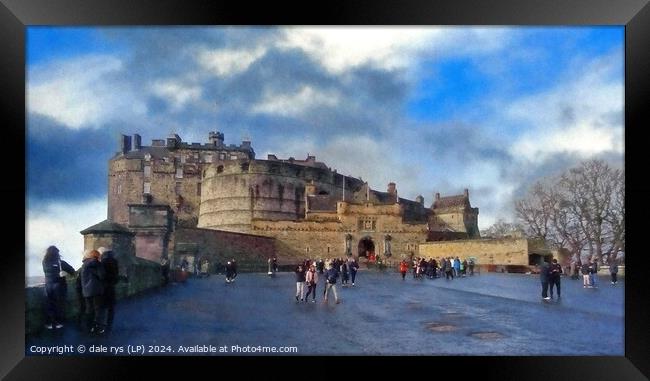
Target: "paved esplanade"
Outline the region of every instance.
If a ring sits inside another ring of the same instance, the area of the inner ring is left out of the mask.
[[[403,282],[399,274],[359,271],[356,287],[338,288],[342,303],[334,304],[332,294],[328,305],[322,304],[323,276],[318,287],[317,303],[295,303],[295,277],[293,273],[282,273],[271,279],[265,274],[240,274],[234,284],[226,284],[221,274],[202,279],[190,279],[184,284],[171,284],[164,289],[119,302],[116,308],[116,321],[113,333],[97,339],[80,332],[70,323],[60,332],[45,331],[40,337],[26,337],[26,345],[100,344],[109,345],[170,345],[175,350],[181,345],[248,346],[296,346],[299,354],[391,354],[550,355],[624,355],[624,283],[613,286],[602,276],[599,289],[583,289],[581,280],[562,279],[562,301],[549,303],[541,301],[539,276],[518,274],[484,274],[450,281],[440,278],[433,280],[414,280],[410,273]]]

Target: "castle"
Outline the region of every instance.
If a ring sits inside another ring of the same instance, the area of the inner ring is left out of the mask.
[[[442,197],[437,192],[431,206],[426,206],[422,195],[410,200],[399,197],[396,183],[389,183],[385,192],[372,189],[363,180],[338,173],[309,154],[304,161],[295,158],[281,159],[271,154],[265,159],[257,159],[250,141],[246,140],[239,145],[224,145],[224,133],[210,131],[207,143],[186,143],[175,133],[164,139],[153,140],[150,146],[143,146],[140,135],[120,136],[120,150],[109,160],[108,199],[108,219],[81,232],[85,238],[85,246],[111,245],[141,258],[157,261],[162,257],[168,257],[177,264],[181,257],[191,262],[205,258],[213,263],[224,262],[227,258],[240,256],[262,260],[273,255],[288,262],[301,260],[305,258],[364,257],[375,255],[403,257],[418,253],[418,246],[426,242],[479,238],[478,209],[471,206],[467,189],[460,195]]]

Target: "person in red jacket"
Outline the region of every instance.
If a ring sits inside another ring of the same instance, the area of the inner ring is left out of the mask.
[[[402,260],[399,267],[401,275],[402,275],[402,279],[405,280],[405,276],[409,268],[409,264],[406,260]]]

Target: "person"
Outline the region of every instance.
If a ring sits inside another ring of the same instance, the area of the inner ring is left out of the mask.
[[[611,283],[613,285],[617,284],[617,281],[618,265],[616,261],[617,260],[612,260],[610,266],[609,271],[610,269]]]
[[[556,288],[558,299],[561,298],[561,274],[563,273],[562,266],[558,263],[557,259],[553,259],[550,268],[550,298],[553,298],[553,291],[554,287]]]
[[[401,274],[402,278],[402,280],[405,280],[405,277],[407,272],[409,268],[409,265],[405,258],[403,259],[400,264],[399,270]]]
[[[203,277],[207,277],[210,275],[209,272],[209,261],[208,259],[204,259],[202,264],[201,265],[201,269],[200,276]]]
[[[235,269],[234,264],[232,261],[228,261],[226,265],[225,273],[226,277],[226,283],[229,283],[234,282],[235,274]]]
[[[271,276],[273,275],[272,262],[272,258],[269,257],[267,261],[268,263],[268,275]]]
[[[550,300],[548,293],[550,273],[550,268],[549,264],[545,258],[541,261],[540,270],[540,278],[542,289],[542,298],[545,300]]]
[[[324,294],[323,303],[328,303],[328,293],[330,289],[333,291],[334,296],[336,305],[340,303],[337,292],[336,286],[337,280],[339,276],[339,272],[334,263],[331,263],[326,274],[326,280]]]
[[[187,271],[189,264],[186,258],[184,257],[183,256],[181,263],[181,271],[183,271],[183,272]]]
[[[581,265],[580,270],[583,277],[583,288],[592,288],[590,281],[590,266],[587,260]]]
[[[318,260],[317,266],[317,270],[319,273],[320,274],[324,274],[325,263],[324,262],[322,258]]]
[[[47,314],[46,328],[51,329],[55,328],[57,329],[62,328],[65,317],[65,301],[67,293],[67,285],[66,276],[75,274],[74,268],[61,259],[60,250],[55,246],[49,246],[46,250],[42,263],[45,279],[46,310]]]
[[[353,286],[355,286],[355,280],[357,272],[359,268],[359,265],[354,258],[350,258],[349,265],[349,269],[352,285]]]
[[[312,303],[316,302],[315,297],[316,299],[316,289],[318,282],[318,275],[316,271],[316,265],[312,264],[306,274],[306,280],[308,289],[307,293],[305,297],[305,301],[307,301],[310,294],[312,295]]]
[[[75,286],[78,303],[79,308],[77,316],[77,321],[78,325],[83,327],[85,323],[84,319],[86,312],[86,308],[85,299],[83,295],[81,277],[81,266],[77,272],[77,275],[75,281]],[[90,328],[88,326],[88,331]]]
[[[474,269],[475,263],[473,258],[470,258],[469,262],[468,263],[469,270],[470,274],[470,276],[473,276],[474,274]]]
[[[295,297],[296,303],[304,301],[304,287],[306,279],[305,272],[303,265],[298,265],[295,271],[296,281],[296,295]]]
[[[590,268],[589,266],[590,272],[590,280],[591,286],[594,288],[598,288],[597,275],[599,269],[596,257],[591,260]]]
[[[169,273],[170,267],[168,259],[164,256],[161,260],[161,272],[163,279],[163,285],[167,285],[169,281]]]
[[[114,309],[116,302],[116,297],[115,288],[118,282],[119,270],[118,262],[114,255],[113,251],[109,248],[101,247],[97,250],[100,254],[100,261],[105,269],[104,290],[104,304],[106,311],[106,319],[105,324],[106,330],[111,330],[112,328],[114,317]]]
[[[105,310],[104,305],[105,275],[105,271],[104,267],[100,261],[100,253],[96,250],[87,250],[82,261],[83,265],[81,271],[82,292],[85,299],[87,318],[87,323],[90,328],[91,333],[101,334],[105,333]]]
[[[278,271],[278,265],[277,258],[274,256],[272,259],[272,269],[274,273],[277,273]]]
[[[347,263],[341,259],[340,262],[339,266],[342,282],[342,287],[344,287],[348,286],[349,279],[348,268]]]

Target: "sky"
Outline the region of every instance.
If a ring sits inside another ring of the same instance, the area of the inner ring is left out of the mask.
[[[46,247],[56,244],[66,261],[80,267],[84,241],[79,231],[106,219],[108,161],[119,149],[118,136],[139,133],[145,146],[174,132],[187,142],[207,142],[209,131],[223,131],[226,144],[238,144],[248,136],[259,160],[275,153],[279,158],[315,156],[340,173],[364,179],[373,189],[385,191],[389,182],[396,182],[399,196],[412,199],[421,194],[429,207],[436,192],[446,195],[460,194],[469,188],[471,206],[479,208],[479,228],[483,231],[499,219],[514,222],[513,204],[535,181],[553,176],[585,160],[598,158],[620,168],[624,162],[624,27],[136,27],[29,27],[26,46],[27,152],[26,268],[28,277],[42,275],[41,260]]]

